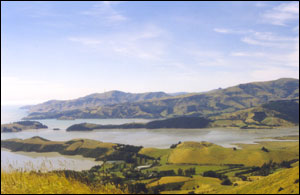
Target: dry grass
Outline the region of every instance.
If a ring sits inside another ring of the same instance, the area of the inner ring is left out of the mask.
[[[1,194],[119,194],[124,192],[111,185],[106,186],[100,185],[96,187],[92,187],[75,180],[71,179],[67,179],[66,177],[53,173],[24,172],[16,171],[7,172],[1,169]]]
[[[299,166],[296,167],[288,169],[285,169],[258,180],[241,186],[227,191],[220,192],[220,193],[235,194],[299,194]]]
[[[148,187],[152,187],[154,186],[166,184],[173,183],[177,183],[184,182],[192,180],[190,177],[176,176],[169,176],[165,177],[161,177],[158,181],[153,182],[149,184],[148,183]]]

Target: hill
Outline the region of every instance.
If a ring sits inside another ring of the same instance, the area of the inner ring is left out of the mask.
[[[16,122],[8,124],[2,124],[1,127],[1,133],[15,132],[19,132],[24,130],[33,129],[43,129],[48,128],[47,126],[42,124],[42,123],[35,121],[18,121],[20,122]]]
[[[287,160],[298,159],[299,157],[299,146],[298,142],[259,142],[256,144],[238,144],[243,149],[238,149],[234,150],[231,148],[224,148],[218,145],[206,142],[185,142],[177,145],[170,153],[168,157],[167,162],[173,164],[201,164],[203,165],[208,164],[212,165],[225,164],[243,164],[247,166],[260,166],[267,162],[271,160],[274,162],[281,162],[283,158]],[[268,149],[268,152],[262,150],[263,147]]]
[[[170,128],[203,128],[208,127],[210,120],[205,118],[199,117],[175,117],[177,118],[173,118],[161,120],[156,120],[146,123],[130,123],[118,125],[100,125],[88,123],[75,124],[67,128],[67,131],[91,131],[97,129],[133,129],[144,128],[149,129]]]
[[[71,100],[51,100],[37,105],[27,106],[21,107],[24,109],[28,109],[29,113],[42,112],[62,112],[72,110],[90,108],[102,106],[122,103],[129,102],[136,102],[167,97],[172,96],[162,92],[136,93],[138,94],[124,92],[114,90],[116,91],[111,91],[103,93],[96,93],[83,97]]]
[[[146,123],[129,123],[117,125],[103,125],[87,123],[75,124],[67,128],[67,131],[91,131],[97,129],[136,129],[143,128],[148,129],[171,128],[182,128],[186,129],[197,128],[205,128],[224,127],[235,128],[235,127],[243,129],[250,128],[255,129],[259,129],[294,126],[299,124],[299,100],[278,100],[269,102],[260,106],[245,109],[231,113],[227,113],[207,118],[201,117],[195,117],[187,116],[170,118],[162,120],[156,120]]]
[[[299,124],[299,100],[280,100],[276,101],[271,101],[260,106],[255,107],[251,108],[245,109],[231,113],[227,113],[216,116],[209,118],[213,121],[210,125],[210,127],[228,127],[251,128],[270,128],[284,126],[293,126]]]
[[[162,95],[160,95],[158,100],[153,98],[143,101],[128,101],[121,103],[114,102],[114,104],[95,104],[88,106],[83,103],[81,107],[75,106],[70,106],[65,110],[65,104],[61,102],[61,108],[54,106],[53,107],[51,101],[45,110],[41,106],[33,107],[26,119],[59,118],[63,116],[78,118],[167,118],[181,116],[211,116],[223,113],[228,113],[260,105],[272,100],[293,99],[299,99],[299,79],[282,78],[277,80],[264,82],[257,82],[242,84],[224,89],[213,90],[209,92],[188,94],[170,97]]]
[[[75,139],[68,141],[64,142],[60,141],[50,141],[40,137],[36,136],[31,138],[22,140],[23,139],[15,139],[1,140],[1,147],[9,149],[14,152],[18,151],[31,152],[57,152],[64,155],[81,155],[85,157],[89,157],[94,158],[101,161],[106,160],[115,160],[134,161],[135,158],[140,158],[138,157],[142,155],[137,154],[142,147],[138,146],[127,145],[121,144],[108,143],[87,139]]]
[[[270,175],[257,181],[252,182],[248,184],[243,185],[239,187],[231,189],[230,190],[221,192],[221,193],[232,194],[299,194],[299,166],[297,166],[289,169],[285,169]]]

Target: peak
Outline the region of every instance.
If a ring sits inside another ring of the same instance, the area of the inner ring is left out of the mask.
[[[36,141],[36,139],[44,141],[50,141],[46,139],[39,136],[35,136],[33,137],[28,139],[30,140],[35,139]]]

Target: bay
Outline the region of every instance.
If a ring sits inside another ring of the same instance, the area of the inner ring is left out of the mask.
[[[67,132],[66,128],[74,124],[85,122],[99,124],[119,124],[135,122],[148,122],[148,119],[86,119],[66,120],[47,119],[43,120],[36,120],[48,126],[48,129],[34,130],[28,130],[16,133],[1,133],[1,140],[13,138],[18,138],[23,139],[30,138],[34,136],[38,136],[55,141],[67,141],[72,139],[81,138],[91,139],[100,141],[133,145],[146,147],[169,148],[172,144],[184,141],[206,141],[220,145],[224,147],[233,147],[235,143],[255,144],[256,141],[262,141],[261,138],[270,137],[276,137],[292,135],[299,135],[299,126],[289,128],[269,129],[228,129],[224,128],[204,129],[105,129],[86,132]],[[18,107],[7,109],[2,114],[5,119],[5,122],[11,122],[21,120],[27,113],[22,110],[18,109]],[[20,156],[13,156],[15,153],[10,152],[10,154],[6,154],[6,159],[22,159],[24,155],[28,157],[33,157],[24,153]],[[280,140],[265,139],[263,141],[278,141]],[[42,158],[47,154],[41,154],[41,156],[35,158]],[[55,131],[53,128],[60,128],[60,130]],[[63,155],[58,158],[68,158]],[[1,161],[1,166],[6,163]],[[2,122],[2,115],[1,117],[1,124]],[[3,153],[1,148],[1,155]],[[3,110],[1,106],[1,112]]]

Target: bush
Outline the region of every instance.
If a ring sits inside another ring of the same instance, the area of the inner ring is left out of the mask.
[[[230,179],[226,178],[228,179],[226,179],[220,184],[223,185],[232,185],[232,181],[231,183]]]

